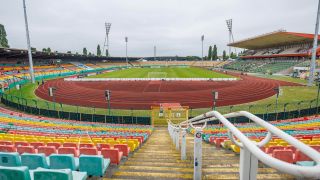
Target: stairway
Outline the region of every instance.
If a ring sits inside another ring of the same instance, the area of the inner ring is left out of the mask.
[[[187,160],[180,160],[180,152],[175,150],[175,148],[169,135],[166,127],[157,127],[146,143],[131,157],[123,164],[119,168],[113,175],[111,179],[180,179],[193,179],[193,135],[189,134],[187,136]],[[207,143],[203,142],[202,146],[203,158],[203,162],[202,179],[239,179],[239,156],[233,152],[222,149],[218,149],[214,146]],[[280,173],[274,169],[266,167],[259,163],[259,167],[257,179],[295,179],[291,176]]]

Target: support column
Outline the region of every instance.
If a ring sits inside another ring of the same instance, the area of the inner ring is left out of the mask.
[[[240,176],[240,180],[256,180],[257,173],[258,167],[258,160],[246,147],[242,147],[240,151],[240,173],[239,171]]]
[[[193,179],[196,180],[201,180],[202,176],[202,129],[199,127],[195,127],[194,142],[194,175]]]
[[[182,129],[181,145],[181,160],[186,160],[186,129]]]
[[[179,139],[180,141],[180,129],[176,128],[178,129],[175,129],[176,133],[176,141],[175,139],[176,143],[176,150],[179,150],[180,143]]]

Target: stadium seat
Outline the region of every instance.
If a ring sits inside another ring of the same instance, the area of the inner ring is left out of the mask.
[[[29,144],[30,143],[26,142],[17,141],[14,143],[15,147],[22,146],[29,146]]]
[[[45,154],[33,154],[25,153],[21,155],[21,160],[22,166],[26,166],[30,169],[32,170],[38,168],[38,167],[47,168],[49,167],[46,159]]]
[[[31,180],[29,171],[27,167],[26,166],[16,167],[10,167],[0,166],[0,179],[3,180]]]
[[[0,145],[12,145],[14,144],[10,141],[0,141]]]
[[[106,144],[102,143],[103,144],[98,143],[96,146],[99,151],[100,151],[104,148],[110,149],[111,148],[110,144]]]
[[[76,143],[65,143],[64,142],[63,147],[75,147],[73,148],[78,149],[78,144]]]
[[[58,150],[58,154],[71,154],[76,157],[80,156],[79,155],[78,152],[75,147],[60,147]]]
[[[5,166],[12,167],[21,166],[21,161],[18,153],[16,152],[10,153],[10,152],[8,153],[4,152],[0,152],[0,166]]]
[[[45,146],[42,146],[38,147],[38,153],[43,153],[47,156],[50,156],[52,154],[56,154],[57,152],[55,147],[53,146],[48,146],[50,147]]]
[[[42,142],[32,142],[31,141],[30,146],[32,146],[36,149],[38,149],[38,147],[43,146],[44,146],[46,145]]]
[[[295,151],[294,162],[303,161],[312,161],[311,158],[310,158],[304,154],[299,150],[298,149]]]
[[[101,152],[101,156],[102,154],[104,158],[109,158],[112,164],[120,164],[121,159],[123,155],[124,154],[117,149],[102,149]]]
[[[57,142],[50,142],[46,144],[48,145],[46,146],[54,146],[57,150],[61,145],[61,144]]]
[[[278,159],[289,163],[293,163],[294,162],[293,155],[294,155],[292,151],[293,150],[280,150],[274,149],[272,155],[273,157]]]
[[[79,146],[79,148],[81,148],[85,147],[90,148],[94,147],[94,145],[90,143],[81,143]]]
[[[33,148],[35,147],[31,146],[19,146],[17,147],[17,151],[19,154],[28,153],[33,153],[33,154],[38,152]]]
[[[16,152],[16,149],[14,145],[0,145],[0,152]]]
[[[74,171],[78,169],[79,167],[79,159],[74,157],[72,154],[53,154],[49,156],[50,168],[51,169],[70,169]]]
[[[81,152],[78,154],[82,155],[80,154],[87,155],[98,155],[98,150],[97,149],[93,147],[89,148],[83,147],[82,149],[81,147],[79,151]]]
[[[69,169],[63,169],[57,170],[49,169],[39,168],[35,170],[34,170],[32,174],[33,174],[34,180],[86,180],[87,178],[87,174],[86,172],[82,172],[72,171]]]
[[[118,150],[120,151],[124,154],[122,155],[128,157],[128,156],[130,152],[130,147],[127,146],[129,145],[123,144],[117,144],[113,146],[115,147],[114,148],[120,149]]]
[[[103,176],[105,173],[110,163],[110,159],[104,159],[102,155],[93,155],[95,156],[89,155],[80,155],[79,160],[79,171],[87,172],[89,174],[87,175],[96,176]]]
[[[313,161],[297,161],[296,164],[302,166],[314,166],[317,164]]]

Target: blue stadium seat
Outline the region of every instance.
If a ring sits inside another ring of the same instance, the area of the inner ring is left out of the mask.
[[[33,173],[34,180],[84,180],[87,178],[87,174],[86,172],[82,172],[72,171],[69,169],[52,170],[52,169],[37,168],[36,170],[33,170],[32,175]]]
[[[0,179],[3,180],[31,180],[29,171],[27,167],[26,166],[14,167],[8,167],[0,166]]]
[[[50,169],[72,169],[70,170],[74,171],[78,170],[79,166],[79,159],[74,157],[73,155],[69,154],[51,154],[49,158],[50,165]]]
[[[19,155],[19,153],[15,152],[9,153],[11,152],[0,152],[0,166],[13,167],[21,166],[21,161]]]
[[[313,161],[297,161],[296,164],[302,166],[314,166],[317,164]]]
[[[28,168],[32,170],[38,168],[38,167],[47,168],[49,167],[46,159],[45,155],[41,153],[42,154],[35,154],[25,153],[21,155],[21,161],[23,166],[27,166]]]
[[[79,165],[80,163],[79,170],[81,171],[86,172],[89,174],[87,175],[98,176],[103,176],[110,163],[110,159],[104,159],[102,155],[81,155],[79,159]]]

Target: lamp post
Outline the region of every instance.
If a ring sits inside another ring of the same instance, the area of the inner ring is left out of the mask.
[[[55,107],[55,96],[54,91],[57,89],[54,87],[49,87],[49,92],[48,92],[50,97],[52,97],[53,102],[54,110],[54,112],[56,108]]]
[[[204,62],[203,55],[203,47],[204,39],[204,35],[201,36],[202,48],[202,57],[201,55],[202,59],[201,57],[202,63],[203,66],[203,60]]]
[[[276,120],[278,119],[278,111],[277,107],[278,109],[278,104],[279,92],[279,90],[280,92],[279,87],[275,87],[277,88],[274,88],[274,90],[276,93],[276,102],[275,106]]]
[[[216,108],[216,102],[218,99],[218,92],[213,90],[212,92],[213,100],[213,105],[212,110],[215,110]]]
[[[127,47],[128,41],[128,37],[125,37],[126,49],[126,57],[127,69],[129,67],[128,62],[128,56],[127,52],[128,46]]]
[[[110,107],[111,109],[110,105],[111,107],[110,103],[111,95],[111,91],[109,90],[105,90],[105,96],[108,106],[108,113],[110,117],[111,113],[110,115]]]

